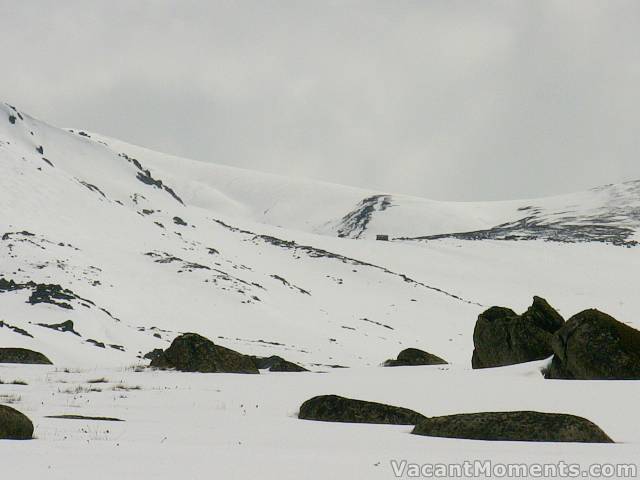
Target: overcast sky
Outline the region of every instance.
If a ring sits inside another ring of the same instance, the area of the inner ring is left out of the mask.
[[[572,191],[606,183],[640,178],[640,1],[597,0],[531,1],[324,0],[180,1],[36,1],[0,0],[0,97],[35,116],[59,126],[83,128],[170,153],[201,160],[439,199],[465,200],[522,198]]]

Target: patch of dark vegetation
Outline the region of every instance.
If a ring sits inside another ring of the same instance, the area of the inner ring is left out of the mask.
[[[640,380],[640,332],[604,313],[594,309],[590,309],[581,312],[570,318],[563,327],[556,332],[552,341],[553,358],[550,367],[545,373],[545,378],[556,379],[601,380]]]
[[[54,167],[54,165],[50,160],[45,157],[42,157],[42,160],[49,165],[49,166]]]
[[[15,115],[11,114],[9,114],[8,119],[11,124],[14,125],[16,122],[17,117]]]
[[[174,224],[182,226],[187,226],[188,224],[181,218],[177,216],[174,216],[173,219]]]
[[[36,150],[39,154],[43,155],[44,153],[44,149],[42,145],[41,145],[37,147]]]
[[[149,170],[144,168],[138,160],[124,153],[120,153],[119,156],[126,159],[130,163],[134,165],[138,170],[136,177],[138,180],[145,184],[165,191],[181,204],[185,205],[181,198],[177,195],[173,189],[162,182],[162,180],[154,178]]]
[[[251,356],[252,359],[256,367],[260,370],[266,369],[273,372],[304,372],[309,371],[303,367],[292,362],[288,361],[281,357],[275,355],[268,357],[263,357]]]
[[[396,359],[387,360],[383,365],[387,367],[404,366],[442,365],[448,364],[448,362],[437,356],[419,349],[413,348],[407,348],[399,353]]]
[[[425,418],[418,423],[413,430],[413,434],[436,437],[478,440],[501,441],[558,442],[603,443],[614,443],[598,426],[583,418],[571,415],[554,413],[544,413],[529,411],[513,411],[511,412],[493,412],[461,414],[438,417]]]
[[[350,212],[341,219],[337,231],[339,237],[359,238],[365,232],[374,212],[379,211],[383,211],[392,206],[390,195],[374,195],[364,199]]]
[[[534,296],[532,305],[522,315],[518,315],[509,308],[494,306],[480,314],[476,323],[473,336],[474,348],[472,359],[472,367],[476,369],[510,365],[548,358],[553,354],[552,343],[553,336],[565,323],[561,315],[542,298]]]
[[[0,405],[0,439],[19,440],[27,440],[33,437],[34,426],[29,418],[17,410],[5,405]]]
[[[120,351],[125,352],[125,350],[124,346],[115,344],[109,344],[109,347],[116,350]]]
[[[23,329],[16,326],[10,325],[3,321],[0,321],[0,328],[5,328],[5,327],[19,334],[27,337],[34,338],[30,333]]]
[[[253,237],[254,242],[261,241],[275,246],[281,248],[293,251],[296,255],[299,251],[312,258],[330,258],[339,261],[343,263],[357,266],[373,268],[390,275],[398,277],[407,283],[439,293],[464,303],[482,306],[481,304],[463,298],[457,295],[436,287],[428,285],[413,279],[404,274],[394,272],[384,267],[366,262],[318,248],[306,245],[299,244],[294,241],[280,239],[269,235],[259,234],[246,230],[231,226],[218,219],[211,219],[215,222],[231,231],[248,235]]]
[[[84,420],[97,421],[118,422],[123,422],[124,420],[118,418],[110,417],[92,416],[88,416],[68,414],[61,415],[53,415],[45,416],[45,418],[57,419],[72,420]]]
[[[298,418],[308,420],[331,422],[358,423],[409,425],[415,425],[427,417],[408,409],[379,403],[347,398],[335,395],[322,395],[311,398],[301,405]]]
[[[39,323],[36,325],[65,333],[71,333],[77,336],[81,336],[74,328],[74,324],[72,320],[68,320],[58,324],[49,324]]]
[[[244,355],[233,350],[214,344],[211,340],[194,333],[186,333],[176,337],[169,348],[160,355],[151,361],[150,366],[163,369],[173,368],[180,371],[190,372],[213,373],[218,372],[255,374],[259,372],[250,356]]]
[[[27,349],[21,348],[0,348],[0,363],[25,364],[52,364],[52,362],[44,355],[42,353]]]
[[[142,209],[142,213],[145,215],[149,215],[154,213],[156,211],[152,209]]]

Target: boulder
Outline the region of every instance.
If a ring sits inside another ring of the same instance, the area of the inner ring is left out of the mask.
[[[525,313],[519,315],[509,308],[493,306],[479,315],[473,334],[474,348],[472,363],[472,368],[486,368],[503,366],[543,359],[551,356],[553,352],[551,344],[554,333],[564,325],[564,319],[544,299],[534,296],[533,303]]]
[[[640,380],[640,332],[595,309],[589,309],[574,315],[555,335],[552,343],[554,354],[552,362],[545,374],[545,378],[556,379],[608,380]]]
[[[0,363],[34,364],[53,364],[44,354],[34,351],[21,348],[0,348]]]
[[[211,340],[194,333],[186,333],[176,338],[168,349],[152,360],[150,366],[160,368],[174,368],[181,371],[190,372],[212,373],[216,372],[225,373],[241,373],[254,374],[259,373],[251,357],[221,346],[215,345]]]
[[[335,395],[322,395],[311,398],[301,405],[298,417],[301,419],[331,422],[362,423],[383,424],[414,425],[425,417],[417,412],[404,408],[378,403],[347,398]]]
[[[308,370],[292,362],[288,361],[281,357],[275,355],[268,357],[261,357],[251,356],[257,369],[267,369],[273,372],[306,372]]]
[[[0,439],[23,440],[27,440],[32,438],[34,429],[32,422],[29,418],[20,412],[8,406],[0,405]]]
[[[447,364],[448,362],[437,356],[419,349],[413,348],[407,348],[399,353],[396,359],[389,359],[383,364],[385,367],[404,366],[436,365],[440,365]]]
[[[552,413],[543,413],[531,411],[514,411],[512,412],[490,412],[463,414],[426,418],[420,421],[415,427],[412,433],[419,435],[463,439],[499,441],[562,442],[605,443],[613,442],[598,426],[583,418],[571,415]]]

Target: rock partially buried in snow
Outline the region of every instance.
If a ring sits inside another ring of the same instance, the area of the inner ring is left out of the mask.
[[[322,395],[311,398],[301,405],[298,417],[299,419],[333,422],[356,423],[413,425],[426,418],[422,415],[409,409],[379,403],[347,398],[335,395]]]
[[[268,357],[259,357],[251,356],[257,369],[267,369],[273,372],[307,372],[308,370],[303,367],[292,362],[288,361],[281,357],[275,355]]]
[[[591,309],[580,312],[569,319],[565,326],[557,332],[553,339],[554,356],[550,367],[545,374],[546,378],[555,379],[610,380],[640,380],[640,332],[595,309]]]
[[[543,359],[551,356],[553,352],[551,344],[554,333],[564,325],[564,318],[543,299],[539,297],[534,297],[533,303],[525,313],[518,315],[512,310],[508,308],[494,306],[479,315],[473,334],[474,348],[472,363],[473,368],[486,368],[510,365]]]
[[[437,356],[419,349],[413,348],[407,348],[399,353],[396,359],[392,359],[388,360],[383,364],[385,367],[404,366],[438,365],[448,364],[448,362]]]
[[[477,440],[506,441],[553,442],[612,443],[614,442],[596,425],[584,418],[566,414],[548,413],[529,411],[514,411],[512,412],[492,412],[461,414],[437,417],[425,418],[416,425],[412,433],[427,436]]]
[[[0,363],[32,364],[52,364],[52,362],[44,355],[42,353],[22,348],[0,348]]]
[[[158,368],[174,368],[181,371],[190,372],[213,373],[240,373],[255,374],[259,372],[250,356],[244,355],[233,350],[216,345],[210,340],[200,335],[193,333],[185,333],[174,340],[169,348],[152,360],[150,366]]]
[[[20,412],[10,407],[4,405],[0,405],[0,439],[23,440],[27,440],[32,438],[34,429],[33,425],[30,419]]]

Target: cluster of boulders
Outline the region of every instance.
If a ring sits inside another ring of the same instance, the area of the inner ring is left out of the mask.
[[[474,350],[472,360],[473,369],[510,365],[544,359],[552,356],[551,364],[545,371],[545,378],[556,379],[610,380],[640,379],[640,332],[618,321],[609,315],[594,309],[582,311],[566,321],[542,298],[534,297],[533,305],[521,316],[509,309],[502,307],[492,307],[479,315],[474,331]]]
[[[347,398],[335,395],[321,395],[309,399],[301,405],[298,415],[299,419],[333,422],[409,425],[414,425],[413,434],[436,437],[499,441],[577,442],[590,443],[612,443],[611,438],[596,425],[586,419],[572,415],[529,411],[495,412],[486,412],[433,417],[427,417],[410,409],[373,402]]]
[[[546,378],[596,380],[640,379],[640,332],[595,309],[585,310],[566,320],[542,297],[534,297],[532,305],[521,315],[506,307],[494,306],[479,314],[473,334],[474,348],[471,365],[474,369],[504,366],[552,358],[544,373]],[[434,417],[429,417],[405,408],[333,395],[321,395],[305,401],[299,409],[299,419],[336,422],[414,425],[413,434],[437,437],[500,441],[612,443],[611,438],[596,425],[584,418],[566,414],[522,411],[469,413]],[[441,358],[418,349],[411,348],[402,351],[397,358],[386,361],[383,366],[437,365],[448,363]]]
[[[186,372],[217,373],[233,373],[256,374],[263,369],[281,372],[302,372],[308,370],[279,356],[261,357],[246,355],[216,344],[210,340],[195,333],[185,333],[175,338],[170,347],[164,351],[155,350],[145,356],[151,359],[150,367],[165,369],[170,368]]]
[[[474,369],[496,367],[552,358],[544,372],[546,378],[596,380],[640,379],[640,332],[595,309],[582,311],[566,321],[544,298],[534,297],[532,305],[521,315],[506,307],[493,306],[480,314],[474,327],[472,365]],[[613,442],[598,426],[583,418],[571,415],[528,411],[469,413],[436,417],[427,417],[410,409],[374,402],[347,398],[336,395],[320,395],[305,401],[298,412],[301,419],[336,422],[414,425],[413,434],[439,437],[504,441],[590,442],[607,443]],[[189,372],[258,374],[262,370],[282,372],[305,372],[305,368],[278,356],[260,357],[243,354],[221,346],[196,333],[186,333],[176,337],[167,350],[157,349],[147,354],[151,367]],[[27,417],[11,407],[0,406],[0,438],[19,439],[33,438],[33,425]],[[448,364],[446,360],[418,348],[408,348],[383,364],[387,367]],[[0,348],[0,363],[52,364],[42,353],[20,348]],[[48,327],[65,327],[61,324]]]

